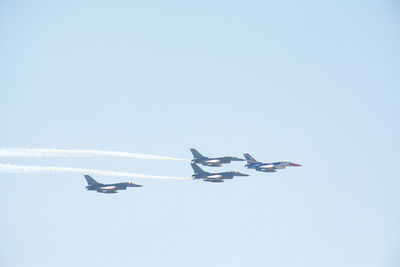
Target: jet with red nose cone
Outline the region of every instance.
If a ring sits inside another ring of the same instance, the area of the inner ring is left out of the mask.
[[[249,176],[249,175],[241,173],[237,171],[231,171],[215,173],[211,173],[207,172],[200,168],[197,164],[193,163],[191,163],[191,165],[194,171],[194,173],[192,176],[193,179],[202,179],[203,181],[212,182],[216,182],[221,183],[219,182],[224,182],[224,179],[233,179],[234,176]]]
[[[277,169],[284,169],[288,166],[297,167],[302,165],[290,162],[291,161],[281,161],[277,162],[267,163],[260,162],[254,159],[251,155],[246,153],[244,156],[246,158],[247,162],[248,163],[244,166],[249,169],[254,169],[258,171],[269,172],[276,172]]]
[[[125,190],[129,187],[142,187],[142,185],[135,184],[130,182],[126,182],[111,184],[105,184],[99,183],[95,180],[89,175],[84,175],[85,178],[88,184],[88,186],[86,186],[86,189],[92,191],[96,191],[100,193],[118,193],[117,189],[118,190]]]
[[[211,158],[204,156],[197,151],[197,150],[193,148],[191,149],[190,149],[193,155],[193,160],[190,162],[194,163],[201,164],[204,166],[215,167],[219,167],[223,166],[220,164],[228,164],[232,162],[233,161],[246,161],[243,159],[232,156],[216,157]]]

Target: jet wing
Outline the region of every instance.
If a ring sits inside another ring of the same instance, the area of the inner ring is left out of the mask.
[[[206,160],[200,163],[204,166],[217,167],[223,166],[219,163],[221,163],[220,160],[216,159],[209,159],[211,160]]]
[[[272,164],[265,164],[267,165],[262,165],[257,168],[264,169],[273,169],[276,167]]]
[[[104,189],[101,189],[97,190],[97,192],[102,193],[119,193],[115,190],[110,190]]]
[[[276,170],[275,166],[272,164],[264,164],[266,165],[262,165],[257,167],[256,168],[257,171],[270,172],[275,172]]]
[[[215,167],[220,167],[223,165],[219,164],[206,162],[200,163],[204,166]]]
[[[216,159],[211,159],[213,160],[207,160],[204,162],[208,163],[212,163],[216,164],[220,163],[220,160]]]
[[[276,172],[276,169],[274,168],[267,168],[263,167],[265,168],[257,167],[256,169],[257,171],[268,172]]]
[[[205,178],[210,179],[222,179],[223,178],[222,175],[218,174],[213,174],[215,175],[209,175]]]
[[[213,178],[215,179],[203,179],[203,181],[212,182],[217,183],[221,183],[225,181],[222,179],[217,179]]]
[[[98,189],[105,190],[115,190],[116,188],[116,186],[112,185],[105,185],[107,186],[103,186]]]

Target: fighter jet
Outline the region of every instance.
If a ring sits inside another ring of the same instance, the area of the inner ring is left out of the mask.
[[[117,190],[125,190],[129,187],[142,187],[142,185],[134,184],[130,182],[126,182],[111,184],[105,184],[99,183],[90,176],[88,175],[84,175],[85,178],[88,183],[88,186],[86,186],[86,189],[96,191],[100,193],[118,193]]]
[[[245,159],[246,157],[247,162],[248,163],[244,166],[249,169],[254,169],[258,171],[269,172],[276,172],[277,169],[284,169],[288,166],[299,167],[297,166],[302,166],[302,165],[294,163],[287,161],[282,161],[269,163],[265,163],[257,161],[250,155],[248,154],[244,154]]]
[[[199,153],[196,149],[192,148],[193,149],[190,149],[192,153],[194,158],[191,162],[193,163],[202,164],[203,166],[218,167],[223,166],[220,164],[227,164],[232,162],[230,161],[246,161],[243,159],[232,156],[228,156],[212,158],[206,157]]]
[[[250,175],[239,173],[241,172],[233,171],[215,173],[211,173],[207,172],[200,168],[197,164],[193,163],[191,163],[191,165],[194,171],[194,173],[192,176],[193,179],[202,179],[203,181],[212,182],[216,182],[221,183],[219,182],[224,182],[224,179],[233,179],[234,176],[248,176]]]

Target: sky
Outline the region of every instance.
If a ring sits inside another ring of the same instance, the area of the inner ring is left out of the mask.
[[[393,267],[400,265],[400,204],[398,164],[400,144],[400,5],[394,1],[48,1],[14,1],[2,0],[0,7],[0,147],[79,149],[110,150],[191,159],[190,148],[194,147],[207,156],[241,155],[248,152],[258,160],[266,162],[288,160],[304,165],[271,173],[263,173],[245,169],[243,161],[217,168],[203,167],[209,171],[237,170],[251,175],[218,184],[204,182],[92,176],[100,182],[110,183],[128,180],[144,186],[109,195],[85,191],[86,182],[80,173],[0,173],[0,267],[41,266],[231,266],[333,266]],[[155,175],[191,177],[192,169],[187,162],[169,161],[98,156],[94,157],[0,158],[0,162],[19,165],[57,166],[131,172]]]

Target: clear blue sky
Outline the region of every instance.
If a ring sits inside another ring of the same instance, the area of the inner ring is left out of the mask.
[[[265,3],[254,1],[187,2],[183,1],[4,1],[0,1],[0,147],[76,148],[113,150],[188,158],[192,147],[209,156],[249,153],[261,161],[291,160],[304,165],[271,174],[245,170],[241,162],[211,170],[238,170],[252,175],[217,184],[195,181],[132,180],[145,186],[110,195],[87,192],[82,175],[68,173],[0,174],[0,267],[100,266],[299,266],[310,267],[331,266],[394,267],[400,265],[399,155],[400,125],[400,5],[394,1],[287,1]],[[102,157],[90,158],[0,158],[0,163],[93,168],[160,175],[190,176],[192,171],[188,163]],[[94,177],[103,182],[116,182],[122,180],[114,177]]]

